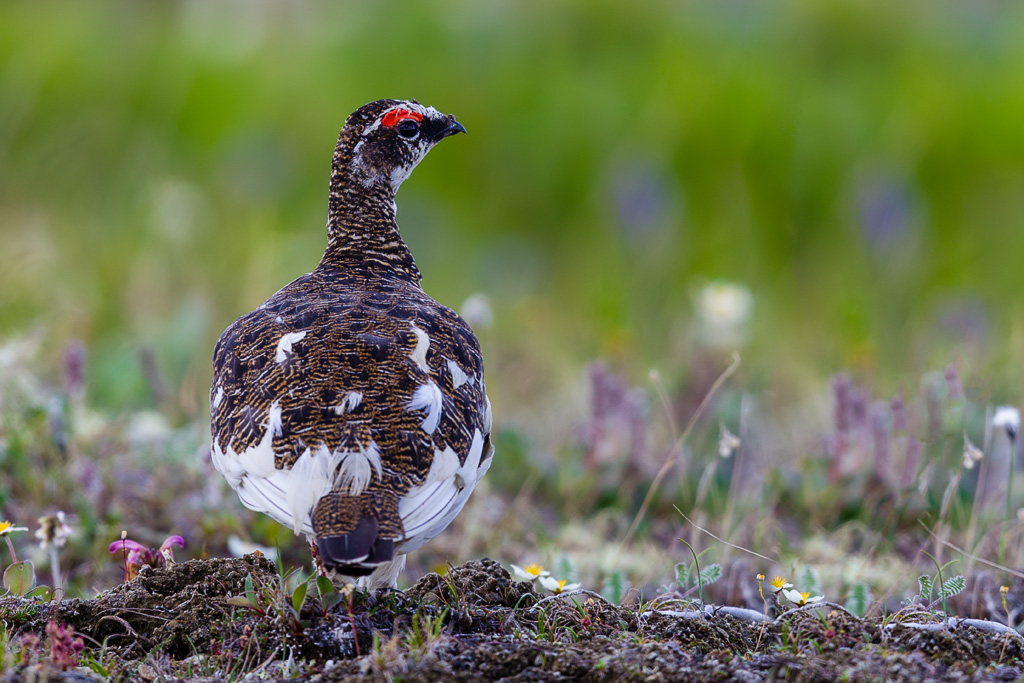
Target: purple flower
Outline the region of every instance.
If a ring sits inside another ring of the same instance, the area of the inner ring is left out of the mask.
[[[152,553],[152,550],[137,542],[127,539],[120,539],[110,544],[109,551],[113,554],[122,553],[127,553],[126,558],[127,565],[141,566],[145,562],[142,558],[144,554]]]
[[[184,541],[182,537],[177,535],[173,535],[166,538],[159,549],[160,554],[166,562],[173,562],[173,546],[177,545],[180,549],[184,547]]]
[[[125,558],[126,580],[134,578],[143,565],[158,566],[173,563],[173,548],[176,544],[179,548],[184,548],[184,541],[182,537],[177,535],[173,535],[166,538],[159,549],[150,548],[130,539],[124,538],[116,540],[109,545],[109,552],[116,555],[121,553]]]

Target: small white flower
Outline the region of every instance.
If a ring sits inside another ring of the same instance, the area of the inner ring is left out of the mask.
[[[19,527],[8,521],[0,522],[0,537],[6,536],[14,532],[27,531],[27,527]]]
[[[823,600],[823,596],[815,596],[811,597],[809,592],[802,593],[796,590],[783,589],[783,593],[784,597],[791,602],[799,606],[802,606],[815,603]]]
[[[44,549],[52,545],[57,548],[63,547],[72,532],[71,527],[65,522],[65,513],[62,511],[58,511],[53,515],[46,515],[38,519],[40,527],[35,533],[35,537],[40,540],[40,547]]]
[[[276,549],[246,541],[236,535],[228,536],[227,543],[228,551],[235,557],[241,557],[256,552],[260,552],[272,562],[277,560],[277,553]]]
[[[720,425],[719,456],[723,458],[729,458],[741,445],[741,439],[735,435],[725,427],[724,423]]]
[[[471,295],[464,301],[460,310],[461,315],[466,322],[472,327],[476,329],[485,329],[491,326],[493,322],[493,312],[489,298],[484,294],[480,293],[476,293]]]
[[[996,411],[992,421],[993,427],[1002,427],[1013,441],[1019,431],[1021,419],[1019,409],[1009,406],[1000,406]]]
[[[752,313],[754,300],[750,291],[744,286],[728,282],[712,282],[705,286],[695,297],[694,303],[699,325],[698,329],[703,341],[711,346],[720,347],[735,346],[741,344],[746,336],[746,327]]]
[[[549,576],[550,572],[544,569],[543,566],[536,564],[530,564],[523,568],[514,564],[510,564],[511,569],[514,576],[521,581],[533,582],[539,578]]]
[[[964,437],[963,468],[967,469],[973,469],[975,463],[981,461],[985,454],[971,442],[967,437],[965,432]]]
[[[767,583],[771,589],[775,594],[782,590],[792,588],[793,584],[789,583],[786,578],[777,575]]]
[[[571,591],[580,588],[581,583],[569,583],[565,580],[560,580],[547,576],[540,576],[539,581],[540,585],[545,589],[555,594],[559,594],[566,591]]]

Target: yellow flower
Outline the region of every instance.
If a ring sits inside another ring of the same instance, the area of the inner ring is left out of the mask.
[[[0,537],[6,536],[11,533],[19,531],[26,531],[28,527],[16,527],[12,522],[6,521],[0,522]]]
[[[770,588],[777,593],[782,590],[792,588],[792,584],[788,583],[787,579],[780,576],[775,576],[769,583]]]

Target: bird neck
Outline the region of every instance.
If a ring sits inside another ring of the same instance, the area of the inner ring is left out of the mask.
[[[375,270],[393,274],[418,284],[421,277],[412,255],[401,236],[396,219],[395,191],[388,182],[366,182],[364,177],[355,172],[351,163],[352,156],[343,134],[334,157],[330,186],[328,222],[328,244],[320,265]]]

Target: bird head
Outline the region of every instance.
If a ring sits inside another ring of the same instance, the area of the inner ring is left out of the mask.
[[[395,192],[432,147],[444,138],[467,130],[450,115],[445,115],[430,107],[426,107],[413,100],[379,100],[363,106],[348,117],[342,135],[350,151],[347,159],[349,176],[367,188],[386,184]]]

